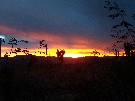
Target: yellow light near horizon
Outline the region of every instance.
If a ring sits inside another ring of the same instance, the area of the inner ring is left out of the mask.
[[[64,57],[70,57],[75,58],[89,56],[93,56],[95,55],[90,53],[93,52],[93,49],[65,49],[65,52]],[[57,49],[48,49],[48,55],[47,55],[43,53],[40,54],[38,51],[44,52],[47,50],[43,49],[28,49],[30,55],[31,54],[32,54],[36,56],[46,56],[44,57],[49,56],[55,56],[56,58],[57,54],[56,53]],[[4,55],[7,51],[9,56],[10,55],[9,57],[13,57],[17,55],[26,55],[22,52],[18,52],[17,54],[11,53],[13,54],[9,54],[11,50],[10,51],[11,48],[3,46],[2,49],[2,57],[4,57]],[[104,54],[104,51],[102,50],[96,50],[101,53],[99,54],[101,55],[97,55],[95,56],[101,57],[105,56],[103,55],[108,56],[116,56],[112,53],[108,53]],[[121,57],[122,55],[122,51],[120,55]]]
[[[68,53],[63,56],[65,57],[70,57],[74,58],[83,57],[83,54],[78,54],[72,53]]]

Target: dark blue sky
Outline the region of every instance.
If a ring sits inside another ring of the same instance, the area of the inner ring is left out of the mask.
[[[118,18],[113,20],[114,19],[109,18],[108,15],[113,14],[103,7],[107,4],[102,0],[0,0],[0,34],[5,36],[7,41],[11,38],[9,37],[14,37],[27,40],[30,42],[29,47],[35,48],[34,47],[38,41],[43,39],[47,42],[51,49],[52,48],[69,48],[96,49],[106,50],[106,47],[110,47],[110,49],[113,42],[113,39],[108,36],[113,33],[111,33],[110,29],[111,30],[113,26],[120,23],[121,19]],[[132,15],[135,14],[135,1],[133,0],[108,0],[113,4],[114,1],[118,4],[119,8],[125,10],[126,14],[127,14],[126,21],[131,23],[131,24],[135,25],[135,21],[133,20]],[[7,46],[9,45],[5,44],[3,45]]]

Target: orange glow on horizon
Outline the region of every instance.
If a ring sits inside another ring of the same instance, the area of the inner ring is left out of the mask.
[[[64,57],[70,57],[75,58],[89,56],[93,56],[95,55],[90,53],[92,53],[94,49],[64,49],[66,53],[65,53]],[[10,55],[9,57],[13,57],[17,55],[26,55],[22,52],[18,52],[17,54],[14,53],[10,54],[11,50],[10,52],[11,48],[7,47],[2,47],[2,55],[0,56],[4,57],[4,55],[7,51],[9,56]],[[39,49],[41,50],[37,49],[30,49],[28,50],[30,55],[31,54],[38,56],[45,56],[46,58],[46,55],[47,54],[43,53],[42,52],[45,52],[45,49]],[[116,56],[112,53],[108,53],[104,54],[104,51],[100,50],[96,50],[101,53],[99,54],[101,55],[96,55],[94,56],[103,57],[104,55],[107,56]],[[47,56],[56,56],[54,57],[58,56],[56,54],[57,49],[48,49],[48,55]],[[120,52],[120,56],[122,56],[123,52]],[[39,53],[41,52],[41,54]]]
[[[39,32],[31,31],[24,31],[17,29],[9,28],[5,26],[0,26],[0,31],[3,33],[5,33],[5,35],[10,36],[12,32],[13,37],[17,37],[21,39],[24,38],[24,40],[28,40],[29,41],[32,43],[34,42],[35,44],[35,40],[37,40],[37,44],[33,45],[24,44],[24,48],[30,46],[30,48],[28,48],[29,53],[38,56],[46,56],[46,54],[39,54],[41,53],[37,51],[45,52],[45,48],[43,49],[39,49],[35,48],[38,47],[38,40],[42,40],[41,39],[45,40],[48,45],[48,56],[57,56],[56,54],[57,48],[65,49],[65,53],[64,57],[73,57],[73,58],[89,56],[94,56],[94,54],[90,54],[96,49],[96,50],[101,53],[100,57],[105,55],[108,56],[114,56],[114,54],[107,53],[109,52],[104,53],[104,50],[100,50],[100,47],[97,48],[98,44],[96,47],[95,43],[98,43],[98,40],[90,39],[84,38],[86,37],[78,36],[80,35],[70,37],[66,36],[56,36],[55,34],[46,32],[42,32],[38,31]],[[8,52],[9,57],[13,57],[17,55],[26,55],[22,52],[15,54],[14,53],[10,54],[11,50],[11,47],[6,47],[2,45],[2,52],[1,56],[3,57],[6,52]],[[102,44],[100,43],[101,46],[104,47],[108,46],[108,43]],[[68,43],[70,40],[71,44],[69,45]],[[95,33],[90,32],[93,34]],[[14,46],[17,47],[19,46]],[[95,55],[98,56],[100,55]],[[92,49],[89,49],[90,48]]]

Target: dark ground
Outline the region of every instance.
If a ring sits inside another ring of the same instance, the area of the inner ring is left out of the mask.
[[[94,57],[96,58],[70,59],[72,58],[68,59],[63,63],[65,64],[56,63],[52,62],[56,59],[50,59],[48,64],[44,63],[36,63],[31,66],[31,68],[26,68],[26,62],[19,62],[13,63],[13,61],[9,60],[9,64],[5,67],[0,69],[0,101],[135,101],[135,64],[128,59],[124,57],[121,57],[121,58],[117,60],[114,58],[100,58]]]

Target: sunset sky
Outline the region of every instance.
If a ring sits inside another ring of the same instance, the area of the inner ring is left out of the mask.
[[[0,0],[0,36],[5,39],[5,43],[2,43],[2,57],[7,52],[9,53],[12,47],[10,43],[9,45],[8,43],[12,36],[18,40],[26,40],[30,43],[17,43],[17,45],[14,45],[14,49],[19,48],[23,49],[27,48],[32,54],[39,55],[38,50],[39,52],[39,41],[44,40],[48,47],[48,55],[56,55],[57,48],[60,49],[64,49],[66,52],[65,56],[70,56],[74,57],[78,56],[90,56],[92,51],[96,50],[102,53],[102,55],[106,54],[110,54],[109,51],[112,52],[112,45],[115,40],[108,35],[113,34],[110,30],[111,30],[113,26],[120,23],[120,19],[112,19],[107,16],[113,14],[103,7],[106,5],[105,0]],[[124,9],[127,15],[125,20],[135,26],[135,21],[132,17],[133,14],[135,14],[135,1],[133,0],[108,0],[113,4],[114,1],[118,4],[119,8]],[[40,51],[45,51],[45,48],[41,48]],[[134,26],[131,28],[135,30]],[[15,55],[13,52],[11,56]],[[45,56],[44,53],[40,55]],[[23,53],[17,53],[20,54],[25,54]],[[120,49],[121,51],[122,45]]]

